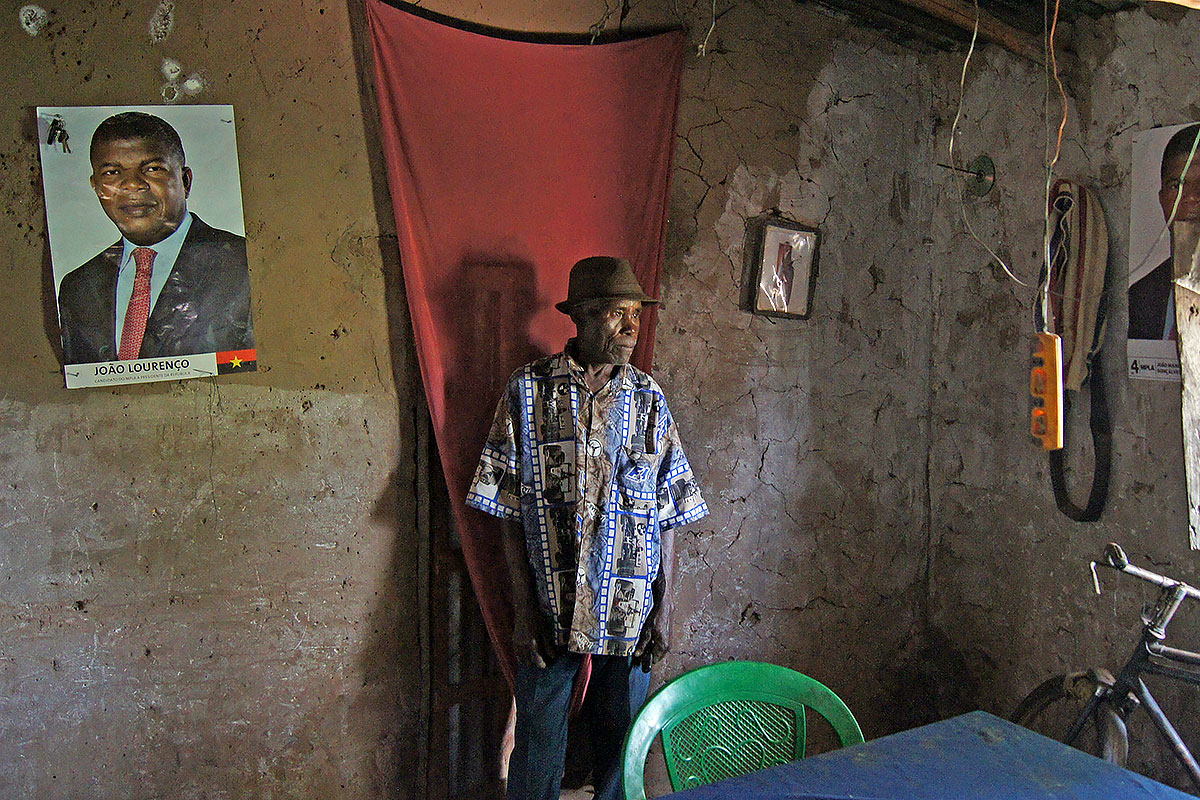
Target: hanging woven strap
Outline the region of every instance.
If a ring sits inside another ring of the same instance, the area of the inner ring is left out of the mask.
[[[1084,522],[1098,521],[1102,514],[1108,497],[1112,447],[1112,431],[1102,371],[1096,368],[1091,375],[1090,386],[1091,399],[1090,422],[1093,443],[1094,471],[1086,507],[1080,508],[1072,501],[1066,483],[1065,472],[1066,448],[1048,452],[1051,478],[1056,504],[1062,513],[1075,521]],[[1066,394],[1066,413],[1070,413],[1070,394]]]
[[[1049,458],[1052,485],[1057,506],[1068,517],[1077,521],[1095,521],[1101,517],[1108,495],[1112,448],[1112,429],[1103,377],[1097,357],[1103,343],[1105,328],[1105,311],[1103,303],[1108,254],[1108,235],[1101,207],[1093,192],[1081,185],[1060,178],[1052,187],[1050,205],[1051,236],[1048,266],[1043,271],[1044,286],[1049,293],[1049,319],[1044,319],[1039,305],[1036,322],[1040,331],[1044,327],[1062,338],[1065,419],[1070,409],[1072,394],[1080,391],[1085,382],[1090,384],[1090,423],[1093,445],[1094,470],[1086,506],[1081,508],[1072,501],[1065,479],[1066,448],[1050,451]],[[1070,433],[1064,425],[1064,438]]]

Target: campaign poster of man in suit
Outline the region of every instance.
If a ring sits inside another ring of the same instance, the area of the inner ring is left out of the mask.
[[[1179,380],[1179,372],[1175,336],[1173,266],[1171,252],[1171,227],[1176,220],[1197,221],[1200,217],[1200,152],[1195,152],[1200,125],[1194,123],[1162,127],[1135,133],[1132,143],[1132,166],[1130,215],[1129,326],[1128,330],[1131,377]]]
[[[256,355],[232,110],[229,106],[123,108],[39,108],[43,175],[66,377],[68,387],[176,379],[255,369]]]

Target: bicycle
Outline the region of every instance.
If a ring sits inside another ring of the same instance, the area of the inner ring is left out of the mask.
[[[1117,544],[1108,544],[1100,561],[1090,562],[1096,593],[1101,593],[1096,566],[1103,566],[1135,577],[1160,587],[1157,601],[1143,609],[1141,637],[1131,656],[1116,677],[1106,670],[1095,668],[1050,678],[1041,684],[1023,700],[1011,717],[1014,722],[1124,767],[1128,755],[1128,734],[1126,722],[1139,707],[1144,708],[1154,727],[1164,738],[1196,787],[1200,790],[1200,766],[1141,678],[1144,673],[1200,686],[1200,653],[1170,647],[1164,644],[1168,625],[1186,598],[1200,599],[1200,591],[1180,581],[1131,565],[1123,550]]]

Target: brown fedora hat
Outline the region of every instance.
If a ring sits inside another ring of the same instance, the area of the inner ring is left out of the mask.
[[[556,304],[557,310],[569,314],[572,308],[585,301],[601,299],[629,299],[638,300],[645,304],[653,304],[659,302],[644,293],[627,259],[607,256],[594,256],[580,260],[572,267],[569,278],[568,295],[566,300]]]

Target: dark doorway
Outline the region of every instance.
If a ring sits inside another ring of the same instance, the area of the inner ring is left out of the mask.
[[[465,564],[459,539],[450,510],[450,499],[436,447],[430,435],[428,448],[429,502],[429,555],[428,562],[429,598],[430,724],[428,774],[428,797],[434,800],[499,800],[504,797],[499,774],[500,745],[511,706],[511,695],[495,656]]]

